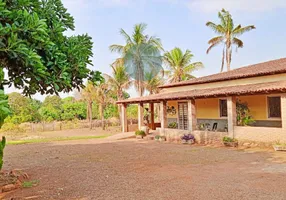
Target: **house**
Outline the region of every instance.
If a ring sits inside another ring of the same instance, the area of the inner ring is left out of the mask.
[[[274,142],[278,140],[282,142],[286,142],[286,58],[274,60],[235,69],[230,71],[197,78],[186,81],[163,85],[161,93],[137,98],[132,98],[116,102],[121,105],[123,132],[127,132],[126,108],[128,104],[138,104],[138,122],[139,130],[143,124],[143,104],[149,104],[151,115],[151,128],[159,130],[161,134],[170,135],[186,133],[201,134],[207,130],[209,137],[213,135],[219,136],[226,135],[245,141],[266,142]],[[239,126],[237,122],[237,115],[236,108],[238,101],[247,105],[250,114],[254,122],[245,126]],[[160,127],[155,127],[154,118],[154,104],[160,104]],[[178,123],[178,129],[171,129],[167,126],[174,121]]]

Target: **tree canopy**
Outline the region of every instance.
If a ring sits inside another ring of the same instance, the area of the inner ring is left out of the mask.
[[[42,94],[52,94],[60,92],[70,92],[74,88],[79,88],[83,86],[83,79],[98,77],[98,73],[91,72],[87,66],[92,65],[91,60],[93,43],[88,35],[78,35],[69,37],[63,34],[65,31],[74,30],[74,19],[67,11],[60,0],[34,0],[8,1],[0,0],[0,81],[3,76],[3,68],[8,71],[8,79],[0,83],[11,86],[13,84],[17,89],[22,89],[24,94],[29,95],[34,94],[38,92]]]

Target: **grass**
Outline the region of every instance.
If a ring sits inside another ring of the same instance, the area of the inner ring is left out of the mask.
[[[40,143],[47,143],[57,141],[66,141],[77,140],[94,139],[100,139],[108,137],[110,135],[104,135],[100,136],[79,136],[67,137],[49,138],[31,139],[26,140],[8,141],[7,142],[8,145],[18,145],[23,144]]]
[[[26,181],[22,183],[22,187],[25,188],[30,188],[38,185],[39,184],[39,180],[32,180],[30,181]]]

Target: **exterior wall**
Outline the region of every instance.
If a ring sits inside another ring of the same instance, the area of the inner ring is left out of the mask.
[[[192,133],[194,136],[197,143],[202,144],[208,144],[221,143],[223,137],[228,135],[227,134],[229,133],[225,132],[220,132],[202,131],[193,131]],[[157,129],[160,133],[161,136],[165,136],[167,140],[168,141],[172,142],[175,141],[179,142],[181,141],[181,137],[185,134],[187,134],[191,133],[190,131],[186,130],[170,129],[166,128],[166,129],[157,128]]]
[[[207,99],[200,99],[196,100],[196,104],[197,116],[198,119],[220,119],[219,108],[219,99],[215,98],[211,98]]]
[[[247,127],[235,126],[234,128],[234,132],[235,138],[236,138],[240,141],[252,141],[264,143],[273,143],[279,140],[280,142],[285,143],[286,143],[286,130],[281,128],[277,128],[257,127]]]
[[[240,85],[253,84],[262,83],[279,81],[286,80],[286,73],[282,74],[272,75],[257,77],[247,78],[232,80],[218,82],[199,84],[195,85],[183,86],[167,88],[165,88],[160,92],[162,93],[175,92],[191,90],[196,89],[203,89],[220,87],[235,86]]]

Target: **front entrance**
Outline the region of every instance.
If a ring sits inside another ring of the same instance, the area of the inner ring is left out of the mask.
[[[185,103],[178,103],[179,115],[179,129],[188,130],[188,104],[184,102]]]

